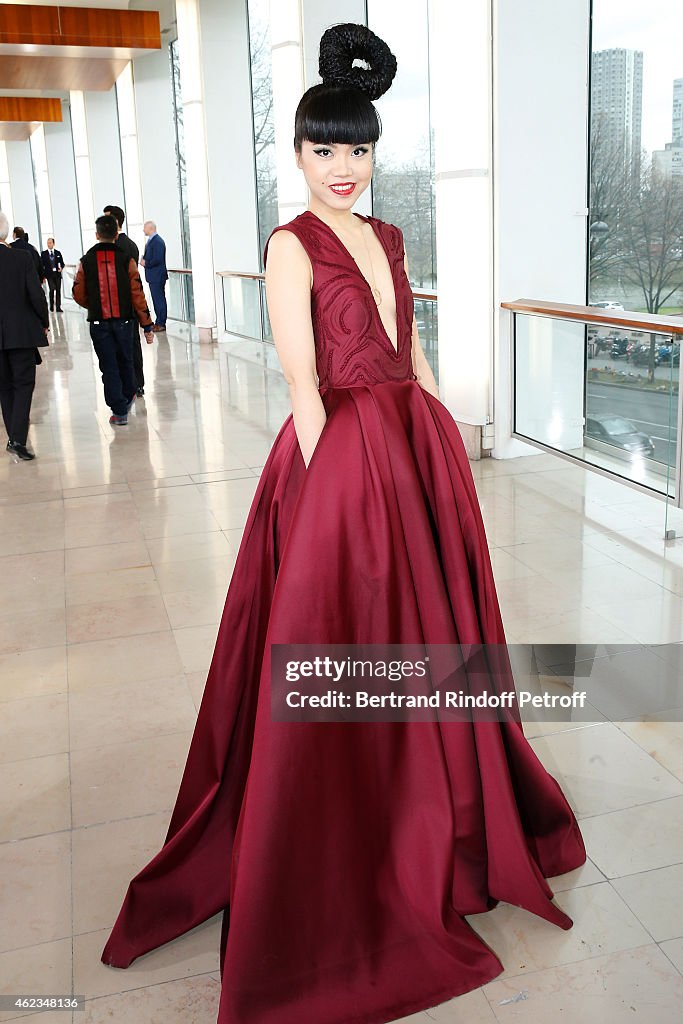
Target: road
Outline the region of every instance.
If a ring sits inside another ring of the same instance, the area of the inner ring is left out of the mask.
[[[589,381],[587,387],[587,415],[620,415],[634,423],[638,429],[649,435],[655,443],[655,450],[652,459],[665,465],[673,465],[675,459],[676,437],[677,395],[671,397],[671,429],[669,425],[670,405],[669,394],[652,392],[645,389],[641,391]]]

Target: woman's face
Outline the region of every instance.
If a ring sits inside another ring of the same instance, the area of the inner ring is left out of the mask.
[[[312,198],[335,210],[345,210],[351,208],[370,183],[373,169],[373,143],[352,144],[332,143],[313,143],[304,139],[301,152],[296,154],[297,165],[303,172]]]

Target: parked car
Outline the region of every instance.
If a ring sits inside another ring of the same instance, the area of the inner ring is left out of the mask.
[[[601,301],[588,303],[591,307],[609,310],[624,310],[623,304],[613,300],[605,300]]]
[[[629,452],[633,455],[649,457],[654,453],[655,445],[652,439],[645,433],[641,431],[629,420],[618,415],[603,414],[586,417],[586,435]]]

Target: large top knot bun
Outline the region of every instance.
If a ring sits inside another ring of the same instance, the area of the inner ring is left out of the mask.
[[[367,27],[361,24],[345,23],[332,26],[325,31],[321,39],[319,54],[319,72],[324,85],[340,85],[358,88],[367,94],[371,100],[376,100],[389,89],[397,70],[397,61],[387,44]],[[354,66],[355,59],[363,60],[369,67]]]

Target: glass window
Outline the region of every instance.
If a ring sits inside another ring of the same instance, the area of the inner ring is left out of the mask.
[[[681,103],[683,96],[683,66],[680,43],[683,33],[683,6],[679,0],[652,0],[647,4],[624,4],[622,0],[592,0],[591,116],[590,135],[589,302],[617,303],[627,309],[655,313],[680,313],[683,309],[683,129]],[[649,368],[650,380],[654,378],[654,362]]]
[[[255,166],[256,171],[260,269],[263,269],[263,250],[269,236],[278,223],[278,208],[273,109],[271,49],[269,22],[269,0],[248,0],[249,38],[251,68]]]
[[[397,60],[398,70],[391,88],[376,104],[382,123],[382,135],[377,147],[376,167],[373,178],[373,212],[378,218],[397,225],[403,230],[412,286],[428,289],[436,289],[435,195],[433,141],[430,118],[429,47],[428,0],[416,0],[408,5],[397,5],[391,0],[367,0],[367,25],[388,43]]]
[[[175,129],[176,156],[178,187],[181,216],[181,239],[183,254],[183,266],[188,269],[192,268],[191,255],[189,221],[189,212],[187,196],[187,182],[184,131],[184,114],[182,100],[178,40],[176,39],[169,45],[169,52],[171,67],[173,110]]]

